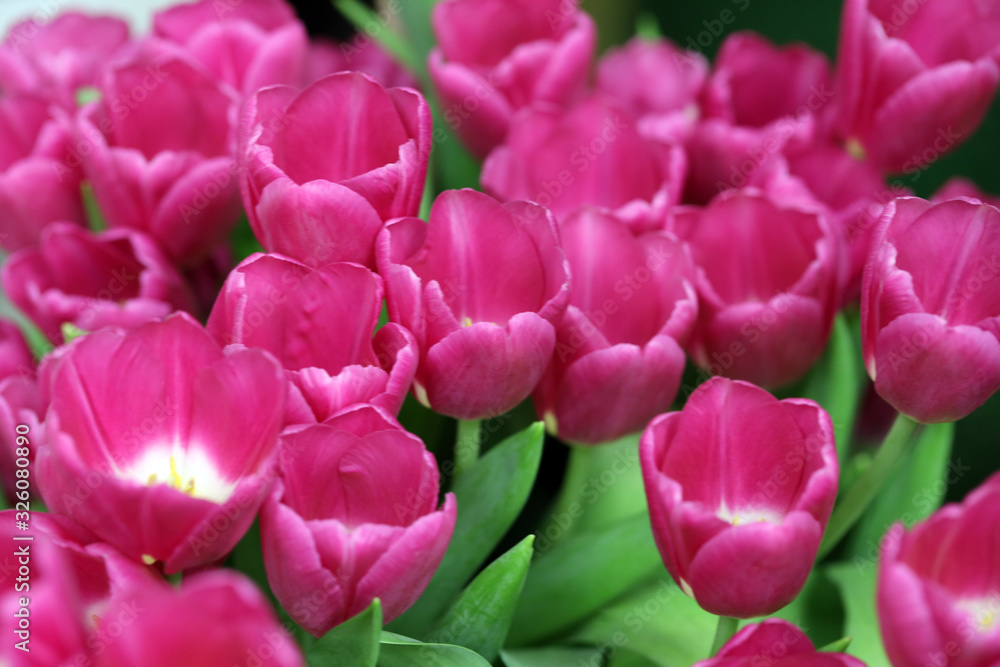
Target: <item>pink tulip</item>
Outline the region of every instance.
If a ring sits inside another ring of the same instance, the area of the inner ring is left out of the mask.
[[[366,609],[376,597],[381,601],[384,621],[392,621],[416,601],[426,587],[445,554],[454,526],[457,510],[454,496],[448,493],[442,507],[436,510],[439,492],[437,463],[418,437],[402,430],[376,409],[366,406],[319,424],[291,429],[282,436],[281,476],[261,513],[261,531],[264,560],[271,589],[295,621],[316,637]]]
[[[0,480],[3,492],[12,507],[17,498],[17,471],[19,467],[28,469],[28,479],[34,479],[34,460],[37,446],[44,442],[43,420],[47,404],[43,399],[38,385],[34,359],[22,335],[13,323],[0,320]],[[27,465],[17,466],[18,458],[26,461]],[[26,498],[30,498],[30,492],[21,494]]]
[[[5,95],[0,98],[0,212],[0,247],[10,252],[38,244],[43,227],[54,221],[65,221],[84,224],[85,216],[80,191],[81,172],[65,162],[71,143],[71,135],[65,118],[51,116],[49,105],[44,100],[32,97],[9,97]]]
[[[270,487],[275,471],[273,464],[284,411],[285,390],[281,368],[269,354],[260,350],[234,349],[223,351],[195,321],[185,314],[175,314],[163,322],[149,323],[131,331],[107,329],[74,340],[43,372],[43,388],[52,395],[46,423],[46,442],[37,453],[38,485],[47,507],[76,521],[136,560],[161,561],[167,574],[214,562],[229,552],[251,524]]]
[[[220,667],[224,665],[252,665],[256,667],[304,667],[305,662],[292,634],[281,625],[261,592],[243,575],[227,570],[215,570],[186,578],[178,592],[172,589],[144,589],[130,602],[121,602],[109,608],[108,617],[132,616],[131,622],[120,635],[107,643],[96,662],[97,667],[174,667],[178,665],[193,667]]]
[[[38,14],[15,25],[10,31],[0,48],[0,89],[5,94],[29,94],[36,95],[70,110],[76,107],[75,96],[80,88],[95,85],[100,70],[105,64],[122,51],[129,38],[128,24],[119,18],[110,16],[92,16],[72,11],[59,14],[49,20],[39,20],[47,10],[42,10]]]
[[[862,292],[862,339],[865,362],[879,394],[899,411],[924,423],[949,422],[962,418],[984,403],[1000,386],[1000,280],[1000,210],[977,200],[956,199],[937,204],[906,196],[888,204],[873,240]]]
[[[685,343],[697,317],[697,300],[693,284],[693,268],[686,250],[674,236],[663,231],[634,235],[622,221],[585,207],[569,217],[562,226],[563,245],[573,274],[573,288],[567,313],[557,328],[557,341],[554,355],[533,397],[537,411],[547,424],[549,432],[571,442],[594,444],[611,441],[644,428],[655,415],[668,410],[677,392],[686,360],[681,344]]]
[[[714,657],[696,663],[694,667],[760,667],[764,665],[771,667],[865,667],[864,663],[852,656],[842,653],[820,652],[804,632],[790,622],[777,618],[770,618],[758,623],[745,626],[730,639]]]
[[[158,13],[154,16],[153,34],[183,46],[185,51],[222,81],[246,96],[264,87],[278,84],[299,85],[305,83],[308,47],[308,38],[292,7],[283,0],[244,0],[220,3],[215,0],[201,0],[191,4],[179,4]]]
[[[246,259],[230,274],[209,319],[208,328],[218,341],[262,348],[273,354],[283,365],[289,380],[288,423],[321,422],[356,403],[371,403],[396,416],[413,380],[418,356],[416,344],[409,332],[397,324],[387,324],[375,333],[383,301],[382,278],[360,265],[337,263],[314,269],[282,256],[254,254]]]
[[[62,342],[62,324],[69,323],[85,331],[93,331],[108,326],[133,327],[151,320],[162,319],[175,310],[192,310],[192,298],[180,277],[152,240],[141,233],[119,228],[94,235],[80,226],[54,222],[43,231],[40,248],[20,250],[7,260],[2,269],[3,285],[12,302],[33,320],[52,341]]]
[[[507,412],[527,397],[536,386],[554,350],[556,339],[555,329],[569,302],[569,271],[554,219],[545,209],[526,202],[499,203],[488,196],[470,189],[442,193],[431,208],[429,224],[412,217],[390,222],[378,239],[378,270],[386,281],[389,318],[414,333],[421,355],[414,383],[414,393],[420,402],[438,412],[461,419],[478,419]],[[504,271],[497,271],[497,260],[503,257]]]
[[[654,536],[668,571],[683,591],[712,614],[743,618],[772,614],[795,598],[806,581],[837,494],[838,468],[831,418],[818,404],[806,399],[779,400],[750,383],[713,377],[692,393],[682,411],[663,414],[652,421],[640,440],[640,455]]]
[[[684,151],[678,146],[644,138],[638,131],[636,122],[619,102],[595,93],[565,112],[541,108],[525,109],[514,118],[505,143],[494,150],[484,164],[481,180],[485,190],[502,201],[523,200],[532,201],[548,208],[561,220],[581,205],[590,205],[610,211],[639,231],[662,228],[667,210],[679,200],[686,171]]]
[[[851,151],[872,161],[876,167],[886,172],[915,174],[971,136],[987,111],[1000,79],[1000,7],[990,2],[935,0],[901,3],[884,0],[847,0],[844,5],[838,59],[837,89],[840,100],[840,129]]]
[[[938,203],[958,198],[975,199],[996,207],[1000,207],[1000,196],[986,193],[979,188],[973,181],[960,177],[953,177],[944,183],[931,198],[932,203]]]
[[[321,38],[316,39],[310,44],[307,73],[307,81],[311,83],[334,73],[349,71],[357,71],[370,75],[385,88],[408,88],[419,89],[419,82],[410,72],[404,69],[375,41],[366,35],[360,35],[349,41],[340,43]]]
[[[250,98],[245,109],[241,130],[241,185],[244,204],[257,238],[268,252],[278,252],[312,265],[341,261],[373,265],[373,244],[386,219],[417,214],[423,193],[431,141],[431,118],[427,102],[415,91],[397,88],[386,90],[372,78],[354,71],[325,77],[300,92],[288,87],[267,88]]]
[[[444,119],[476,156],[482,158],[502,142],[514,115],[520,109],[535,106],[564,106],[573,102],[584,90],[596,44],[596,33],[593,20],[577,7],[577,0],[445,0],[434,7],[431,22],[439,45],[429,56],[428,69],[442,103]]]
[[[172,261],[189,266],[206,257],[228,234],[240,216],[230,117],[236,99],[227,88],[164,42],[149,42],[130,56],[109,66],[99,80],[101,99],[83,108],[78,115],[79,138],[72,158],[82,161],[102,214],[110,227],[126,227],[143,231],[153,237]]]
[[[877,589],[877,606],[883,641],[887,653],[894,667],[922,667],[929,665],[968,667],[997,664],[1000,659],[1000,576],[996,565],[1000,558],[996,537],[1000,530],[1000,476],[995,475],[959,504],[947,504],[925,521],[906,531],[901,524],[895,525],[883,538]]]
[[[699,320],[689,349],[697,365],[708,371],[774,388],[799,379],[821,355],[825,347],[839,301],[838,284],[841,245],[821,214],[802,206],[786,204],[755,190],[724,192],[705,209],[685,208],[676,210],[674,223],[680,236],[689,243],[698,270],[696,280],[699,297]]]
[[[0,380],[16,375],[34,375],[35,365],[34,358],[24,337],[18,328],[13,322],[6,320],[0,320]]]

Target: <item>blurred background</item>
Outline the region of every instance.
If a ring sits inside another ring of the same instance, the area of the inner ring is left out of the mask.
[[[663,35],[688,48],[699,50],[711,59],[727,35],[740,30],[756,30],[779,44],[804,42],[834,58],[836,52],[841,0],[729,0],[583,0],[581,5],[595,17],[599,28],[602,49],[609,48],[628,39],[634,33],[637,20],[655,19]],[[948,178],[961,175],[971,179],[987,192],[1000,195],[1000,168],[997,164],[997,150],[1000,146],[1000,104],[995,103],[975,136],[922,172],[894,179],[922,196],[928,197]],[[996,395],[972,415],[958,423],[952,460],[967,469],[947,491],[948,500],[958,500],[1000,467],[1000,395]],[[32,17],[44,21],[61,12],[73,9],[97,13],[112,13],[129,18],[137,35],[148,31],[154,11],[175,4],[177,0],[0,0],[0,33],[5,34],[15,22]],[[351,28],[328,0],[290,0],[311,33],[343,39],[351,35]]]

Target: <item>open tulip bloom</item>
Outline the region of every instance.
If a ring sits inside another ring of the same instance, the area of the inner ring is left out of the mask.
[[[838,0],[750,9],[751,0],[665,5],[655,0],[334,0],[321,11],[299,0],[175,0],[156,9],[140,32],[115,16],[88,15],[45,2],[13,22],[0,5],[0,170],[0,648],[3,667],[1000,667],[1000,452],[994,438],[1000,386],[1000,204],[993,141],[973,136],[982,121],[995,135],[1000,64],[1000,0]],[[797,23],[830,30],[819,45],[795,40]],[[840,10],[839,32],[819,14],[828,3]]]

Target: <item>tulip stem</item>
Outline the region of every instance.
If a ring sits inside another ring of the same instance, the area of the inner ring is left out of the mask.
[[[457,420],[457,435],[454,455],[455,475],[459,475],[470,467],[478,460],[480,451],[481,420]]]
[[[817,558],[821,559],[832,550],[855,524],[895,470],[910,442],[914,440],[923,426],[900,413],[868,468],[854,484],[844,493],[841,501],[837,504],[829,521]]]
[[[739,620],[735,618],[724,616],[719,616],[717,627],[709,657],[715,656],[724,645],[731,639],[738,629]]]

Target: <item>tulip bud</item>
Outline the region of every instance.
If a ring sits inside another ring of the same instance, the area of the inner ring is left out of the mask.
[[[759,623],[746,626],[734,635],[719,651],[714,657],[696,663],[694,667],[865,667],[864,663],[852,656],[843,653],[819,652],[805,633],[793,624],[778,618],[769,618]]]
[[[536,386],[555,348],[555,327],[564,314],[569,298],[569,275],[556,224],[546,209],[523,201],[501,204],[485,194],[470,190],[443,192],[433,205],[428,224],[413,217],[390,222],[378,239],[378,270],[386,281],[389,317],[413,333],[421,353],[414,384],[414,394],[424,404],[441,413],[461,419],[479,419],[504,413],[525,399]],[[505,260],[503,273],[495,270],[498,256]]]
[[[552,433],[568,441],[591,444],[611,441],[642,429],[656,415],[669,409],[677,391],[686,360],[681,344],[687,341],[697,315],[697,300],[693,284],[693,266],[685,248],[671,233],[654,231],[636,235],[620,220],[586,207],[571,215],[562,226],[562,239],[573,276],[574,287],[565,317],[557,327],[556,351],[533,397],[536,409]]]
[[[450,541],[456,516],[455,497],[448,493],[441,509],[436,509],[439,495],[437,464],[420,439],[400,428],[374,408],[365,406],[317,425],[290,428],[281,438],[280,478],[261,513],[261,531],[264,560],[271,589],[295,621],[315,636],[321,636],[335,626],[365,610],[376,597],[381,601],[384,621],[391,621],[413,604],[426,587],[442,559]]]
[[[640,455],[654,536],[668,571],[681,588],[712,614],[741,618],[769,615],[796,598],[809,575],[837,494],[838,468],[831,418],[818,404],[805,399],[778,400],[753,384],[714,377],[693,392],[682,411],[661,415],[652,421],[640,440]]]
[[[996,538],[1000,531],[1000,476],[995,475],[959,504],[948,504],[907,532],[900,523],[896,525],[883,538],[877,589],[877,605],[883,643],[894,667],[924,667],[928,665],[946,665],[950,667],[997,664],[1000,659],[1000,580],[996,565],[1000,560],[1000,550]]]
[[[1000,273],[1000,210],[977,200],[958,199],[936,204],[908,196],[888,204],[874,237],[862,290],[862,339],[865,364],[879,394],[899,411],[924,423],[956,421],[982,405],[1000,386],[1000,344],[998,340]]]

